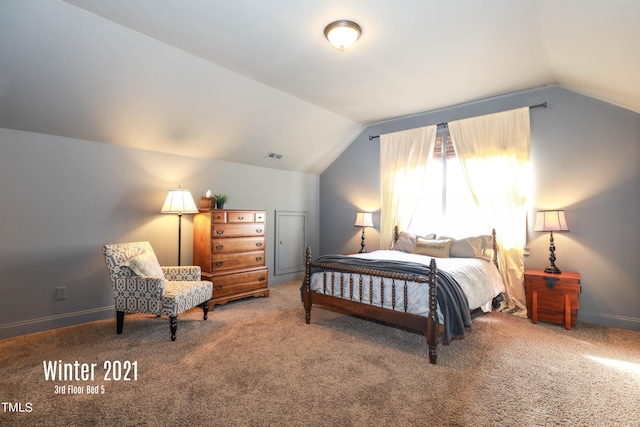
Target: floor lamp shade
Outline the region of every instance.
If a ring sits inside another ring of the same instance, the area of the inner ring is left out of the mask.
[[[162,213],[187,214],[191,214],[198,213],[198,209],[192,196],[189,190],[179,188],[174,190],[170,190],[166,198],[163,206],[161,210]]]
[[[166,198],[160,213],[172,213],[178,215],[178,265],[181,265],[181,218],[182,214],[193,214],[198,213],[198,209],[192,196],[189,190],[179,188],[174,190],[170,190]]]

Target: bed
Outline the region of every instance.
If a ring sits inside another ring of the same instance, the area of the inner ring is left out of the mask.
[[[435,364],[437,360],[437,348],[440,343],[448,344],[451,340],[462,338],[471,326],[471,312],[475,310],[490,311],[496,297],[505,290],[497,265],[497,248],[494,229],[491,236],[482,236],[481,244],[477,244],[478,240],[473,240],[475,246],[468,250],[456,242],[471,241],[467,239],[453,240],[452,244],[459,246],[435,247],[432,242],[443,242],[451,239],[419,238],[412,251],[406,250],[406,234],[395,228],[393,249],[353,255],[324,255],[312,262],[310,248],[306,250],[306,266],[305,277],[301,287],[306,323],[310,324],[312,307],[316,306],[418,332],[426,335],[430,363]],[[418,247],[427,241],[436,248],[434,253],[431,247],[423,253]]]

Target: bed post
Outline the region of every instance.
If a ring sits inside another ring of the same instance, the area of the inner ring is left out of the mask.
[[[431,364],[436,364],[437,358],[437,349],[440,339],[440,335],[443,329],[443,326],[439,324],[437,312],[437,269],[435,259],[432,258],[430,263],[429,280],[429,314],[427,320],[427,327],[426,334],[429,351],[429,359]]]
[[[308,325],[310,322],[310,313],[312,304],[311,302],[310,279],[310,272],[311,252],[310,247],[307,247],[305,253],[305,275],[303,285],[303,302],[305,310],[305,321]]]

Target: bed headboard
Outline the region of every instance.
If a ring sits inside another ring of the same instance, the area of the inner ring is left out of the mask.
[[[493,227],[491,237],[492,235],[492,250],[493,248],[492,260],[495,265],[499,270],[498,257],[498,248],[496,236],[496,231]],[[394,226],[393,235],[393,240],[394,246],[397,241],[398,241],[400,232],[399,233],[399,229],[397,225]]]

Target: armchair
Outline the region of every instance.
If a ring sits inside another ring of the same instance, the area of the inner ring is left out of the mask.
[[[117,317],[117,334],[123,333],[124,313],[147,313],[159,316],[169,316],[170,322],[171,340],[175,342],[178,315],[196,306],[202,307],[205,321],[208,316],[209,301],[212,296],[213,284],[209,281],[201,281],[201,270],[199,266],[187,266],[161,267],[149,242],[133,242],[131,243],[111,244],[103,246],[103,253],[112,283]]]

